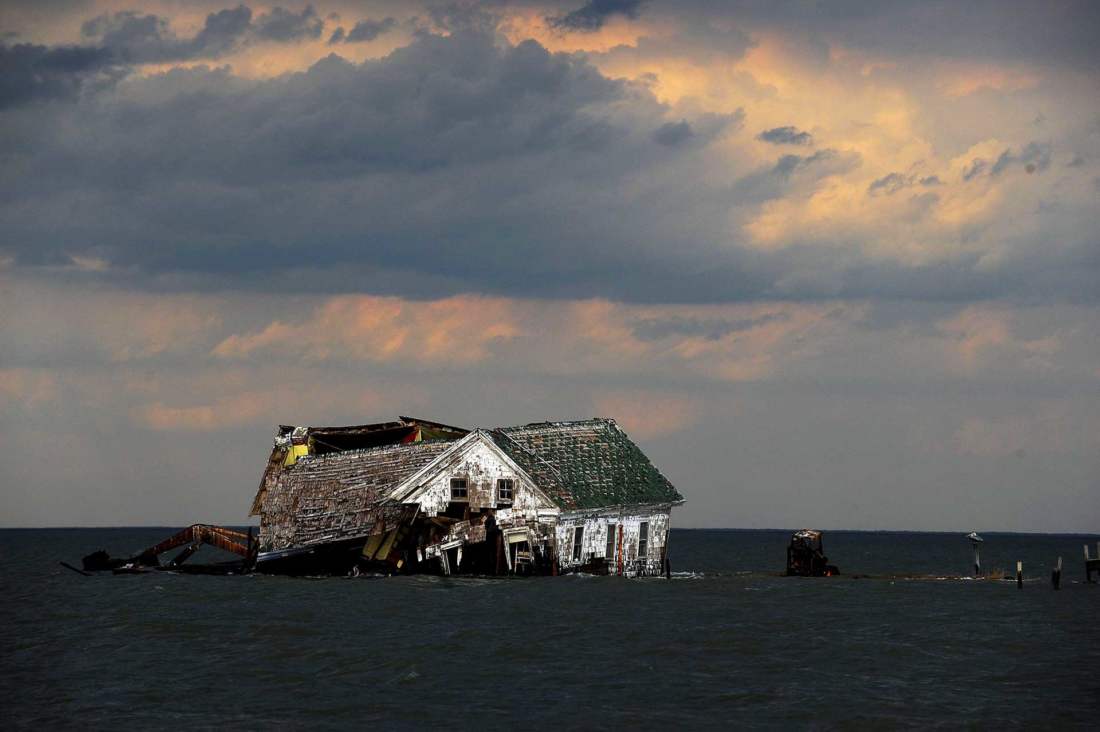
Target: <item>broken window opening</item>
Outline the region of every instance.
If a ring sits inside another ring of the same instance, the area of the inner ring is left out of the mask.
[[[497,490],[498,494],[497,498],[498,502],[512,503],[514,496],[514,479],[497,479]]]
[[[614,559],[615,555],[616,533],[617,528],[615,524],[608,524],[607,529],[607,536],[605,554],[606,558],[610,561]]]
[[[583,539],[583,535],[584,527],[579,526],[574,529],[573,546],[573,555],[572,557],[573,561],[580,561],[581,559]]]
[[[450,483],[452,501],[468,501],[468,484],[466,478],[451,478]]]
[[[646,558],[648,547],[648,522],[641,522],[639,528],[639,535],[638,550],[639,558],[642,559]]]

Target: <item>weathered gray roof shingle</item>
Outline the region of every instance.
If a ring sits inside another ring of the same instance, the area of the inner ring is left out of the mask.
[[[304,457],[293,466],[281,473],[263,498],[261,508],[261,548],[268,551],[361,536],[370,530],[381,519],[386,525],[400,515],[402,507],[382,502],[388,493],[405,479],[425,466],[454,444],[450,441],[432,441],[393,445]]]
[[[493,430],[494,439],[563,509],[591,509],[622,505],[675,503],[684,499],[613,419],[596,418],[579,421],[536,423]]]

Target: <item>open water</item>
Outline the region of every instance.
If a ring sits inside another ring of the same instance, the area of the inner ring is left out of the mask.
[[[782,578],[787,531],[673,530],[673,580],[572,577],[497,580],[424,577],[305,579],[257,576],[210,577],[167,574],[83,577],[58,566],[101,547],[121,557],[167,536],[168,529],[0,530],[0,595],[4,617],[0,649],[0,728],[164,729],[493,728],[706,727],[819,728],[996,727],[1097,728],[1100,724],[1100,585],[1084,585],[1082,545],[1096,536],[984,534],[983,565],[1014,574],[1016,560],[1023,560],[1027,583],[941,579],[902,579],[902,575],[960,576],[970,572],[970,546],[959,534],[826,532],[825,551],[846,576],[824,579]],[[1049,570],[1060,554],[1066,560],[1061,591],[1052,591]]]

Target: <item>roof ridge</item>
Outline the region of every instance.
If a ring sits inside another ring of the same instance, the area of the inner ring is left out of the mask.
[[[519,425],[493,428],[493,429],[507,432],[541,428],[579,428],[597,425],[618,427],[616,419],[608,417],[593,417],[579,420],[562,420],[535,422]]]

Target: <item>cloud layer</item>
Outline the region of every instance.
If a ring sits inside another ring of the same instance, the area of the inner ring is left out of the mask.
[[[879,116],[866,124],[820,118],[766,127],[773,103],[707,106],[692,97],[668,99],[662,86],[601,71],[604,57],[552,52],[535,40],[505,41],[495,31],[465,21],[444,35],[421,30],[387,56],[355,64],[330,55],[295,73],[258,80],[203,66],[125,75],[137,65],[222,56],[249,44],[371,40],[398,25],[396,18],[357,21],[343,36],[321,37],[324,22],[312,7],[259,14],[243,6],[209,13],[194,36],[177,36],[161,16],[127,11],[100,15],[84,23],[82,35],[98,44],[86,47],[9,46],[5,166],[0,222],[11,235],[2,247],[17,266],[59,265],[79,256],[105,262],[107,278],[269,289],[369,291],[410,296],[466,292],[689,302],[897,295],[917,299],[978,299],[1018,294],[1094,298],[1097,272],[1094,167],[1098,138],[1051,107],[1043,129],[987,130],[968,145],[950,144],[909,116],[895,121],[899,100],[856,102],[851,110]],[[830,84],[856,85],[845,64],[833,64]],[[939,103],[910,78],[909,103]],[[642,40],[635,49],[663,58],[675,48]],[[738,44],[736,52],[750,74],[757,51]],[[912,151],[884,147],[892,135],[907,135]],[[1034,92],[1033,103],[1047,105],[1057,92]],[[881,83],[901,89],[904,81],[888,72]]]

